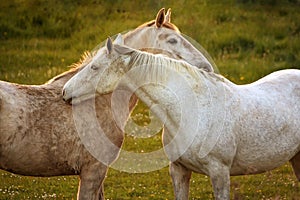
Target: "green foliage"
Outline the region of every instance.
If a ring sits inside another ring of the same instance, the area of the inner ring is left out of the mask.
[[[300,4],[300,1],[298,0],[288,0],[284,1],[276,0],[236,0],[237,3],[250,4],[252,4],[267,5],[274,6],[280,4],[280,5],[285,4]]]
[[[16,11],[16,15],[12,16],[10,15],[6,15],[2,16],[1,25],[0,24],[1,39],[13,38],[18,37],[41,37],[56,38],[58,37],[63,38],[70,37],[71,35],[82,27],[82,21],[79,17],[74,6],[70,2],[66,1],[44,1],[40,0],[28,1],[19,1],[3,1],[1,6],[4,11],[12,10]]]
[[[220,73],[232,81],[239,84],[252,82],[276,70],[288,68],[300,68],[300,5],[299,0],[273,1],[265,0],[230,0],[226,1],[214,0],[169,1],[147,0],[142,1],[76,0],[55,0],[51,1],[41,0],[11,0],[0,2],[0,79],[8,81],[26,84],[40,84],[60,73],[67,70],[69,65],[78,61],[82,53],[87,50],[91,50],[109,36],[132,29],[146,21],[153,19],[161,7],[172,8],[172,20],[180,29],[184,33],[199,42],[209,53],[219,68]],[[173,199],[173,191],[167,167],[154,172],[142,174],[129,174],[111,169],[105,183],[106,197],[110,199]],[[290,167],[286,165],[278,169],[264,174],[252,176],[232,177],[232,199],[291,199],[298,200],[300,195],[299,185]],[[75,199],[78,181],[77,177],[34,178],[13,175],[2,171],[0,177],[0,199],[64,199]],[[144,139],[127,136],[123,148],[128,151],[139,152],[149,152],[162,148],[160,134],[153,137]],[[194,174],[191,181],[190,199],[212,199],[213,195],[209,177]],[[149,123],[149,112],[143,105],[139,104],[132,117],[140,125]]]

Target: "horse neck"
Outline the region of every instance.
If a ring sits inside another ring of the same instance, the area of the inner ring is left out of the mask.
[[[127,87],[138,96],[138,98],[144,102],[157,116],[165,125],[171,134],[177,132],[182,116],[188,118],[189,116],[188,112],[194,112],[193,110],[197,109],[201,110],[201,108],[191,105],[207,105],[207,112],[214,109],[214,105],[219,104],[219,101],[223,102],[228,95],[228,90],[230,86],[224,78],[218,75],[200,70],[190,70],[189,67],[180,67],[172,69],[169,72],[164,65],[153,65],[149,64],[141,67],[127,79]],[[134,71],[135,67],[131,67],[132,71]],[[141,86],[138,90],[136,86]],[[158,74],[158,76],[152,76]],[[146,83],[151,83],[150,85]]]
[[[172,74],[167,75],[167,71],[163,76],[153,76],[159,73],[158,71],[163,71],[164,67],[153,71],[147,71],[146,67],[149,69],[157,67],[156,65],[150,66],[143,65],[144,69],[140,70],[136,70],[136,73],[130,74],[128,78],[125,82],[126,87],[128,87],[131,91],[135,93],[138,98],[143,101],[160,120],[165,123],[165,126],[170,134],[176,133],[178,131],[181,118],[182,111],[182,107],[178,106],[185,103],[193,105],[193,99],[189,98],[188,101],[184,100],[186,97],[190,97],[194,96],[189,94],[190,90],[187,90],[187,85],[181,89],[175,86],[181,85],[174,79],[169,77],[173,77]],[[178,99],[173,96],[176,89],[175,95],[184,98]],[[165,78],[165,76],[170,76],[168,77],[170,78]],[[192,82],[188,84],[196,84]],[[167,98],[172,97],[174,98]],[[170,90],[167,89],[170,88]]]
[[[124,35],[124,44],[134,49],[146,49],[148,52],[149,48],[151,50],[158,50],[161,49],[157,46],[155,46],[157,42],[156,43],[155,35],[157,35],[156,31],[158,31],[152,27],[144,27],[142,28],[138,28],[125,34]],[[165,51],[167,50],[162,51],[162,50],[158,53],[162,53],[173,54],[170,52]],[[175,58],[179,56],[171,55]]]
[[[136,29],[134,30],[129,32],[124,35],[124,43],[126,46],[130,46],[131,48],[138,49],[145,47],[146,47],[145,45],[145,41],[149,41],[148,40],[147,38],[139,38],[141,34],[139,33],[144,30],[140,29]],[[139,42],[142,41],[144,42]],[[144,35],[143,33],[142,35]],[[137,38],[138,36],[138,40]]]
[[[165,109],[170,102],[165,102],[161,96],[155,94],[159,93],[164,94],[159,91],[160,90],[155,91],[151,91],[146,87],[142,87],[135,91],[135,95],[148,106],[148,107],[160,120],[160,121],[165,123],[164,125],[171,133],[175,133],[178,128],[178,119],[175,114],[179,112],[176,108],[170,111]]]

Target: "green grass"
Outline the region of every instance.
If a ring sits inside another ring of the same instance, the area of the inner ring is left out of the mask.
[[[73,1],[13,0],[15,1],[0,1],[0,79],[12,82],[27,84],[40,84],[60,73],[67,70],[69,65],[78,61],[82,53],[87,50],[91,50],[108,36],[134,28],[142,23],[155,17],[156,13],[161,7],[172,8],[172,21],[180,28],[182,32],[196,40],[208,51],[218,67],[221,74],[236,83],[242,84],[252,82],[276,70],[287,68],[300,68],[300,0],[273,1],[267,0],[235,0],[170,1],[118,1],[99,0]],[[105,184],[105,193],[107,199],[173,199],[173,191],[167,167],[153,172],[141,174],[132,174],[110,169]],[[288,164],[278,169],[261,175],[250,176],[232,177],[231,190],[232,199],[300,199],[300,187]],[[78,177],[35,178],[19,176],[0,171],[0,199],[75,199],[78,182]],[[127,136],[123,148],[128,151],[141,152],[149,152],[162,148],[160,133],[153,138],[144,139]],[[212,199],[213,195],[209,178],[198,174],[193,174],[191,182],[190,195],[191,199]],[[148,111],[140,104],[132,116],[139,123],[149,122]]]

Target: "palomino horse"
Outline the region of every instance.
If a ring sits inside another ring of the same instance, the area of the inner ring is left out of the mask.
[[[219,75],[199,69],[185,62],[132,49],[123,45],[113,44],[109,38],[107,44],[107,51],[103,51],[101,55],[84,69],[67,82],[64,88],[64,100],[81,102],[87,98],[79,91],[85,91],[85,95],[95,92],[94,86],[99,94],[114,92],[117,97],[119,91],[127,89],[136,94],[165,124],[165,132],[163,136],[163,141],[166,154],[171,161],[170,170],[173,182],[176,199],[188,199],[189,182],[192,171],[210,176],[214,191],[215,199],[230,199],[230,175],[258,174],[276,168],[290,161],[298,180],[300,180],[300,126],[299,122],[300,116],[300,70],[284,70],[273,73],[251,84],[245,85],[237,85]]]
[[[116,126],[111,114],[110,101],[111,95],[103,95],[96,98],[96,107],[97,121],[101,126],[107,137],[118,148],[110,149],[106,145],[99,147],[105,154],[105,163],[102,163],[91,155],[86,148],[81,140],[77,131],[79,125],[75,123],[72,117],[72,107],[62,101],[61,91],[64,84],[75,74],[92,60],[91,54],[85,58],[83,62],[79,63],[77,68],[72,69],[52,79],[45,84],[37,86],[15,84],[6,82],[0,81],[0,168],[7,171],[22,175],[35,176],[80,175],[80,183],[78,191],[78,199],[103,199],[102,183],[105,177],[109,164],[113,162],[117,157],[123,141],[123,132],[120,128]],[[146,23],[125,35],[125,42],[129,45],[135,48],[162,48],[169,49],[169,53],[177,57],[181,57],[187,61],[195,64],[195,57],[203,58],[203,55],[198,51],[182,37],[176,26],[170,22],[170,11],[165,15],[164,8],[158,12],[156,20]],[[83,110],[86,118],[90,118],[89,114],[91,101],[87,101],[75,107]],[[130,111],[136,103],[136,98],[132,98],[129,107]],[[181,45],[181,48],[173,52],[174,46]],[[96,132],[91,128],[85,132]],[[162,37],[165,33],[169,37]]]

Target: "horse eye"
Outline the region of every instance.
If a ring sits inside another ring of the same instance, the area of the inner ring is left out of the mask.
[[[171,44],[176,44],[177,42],[178,41],[174,38],[172,38],[167,41],[167,42]]]
[[[91,69],[96,70],[100,69],[99,68],[98,66],[94,65],[93,66],[92,64]]]

